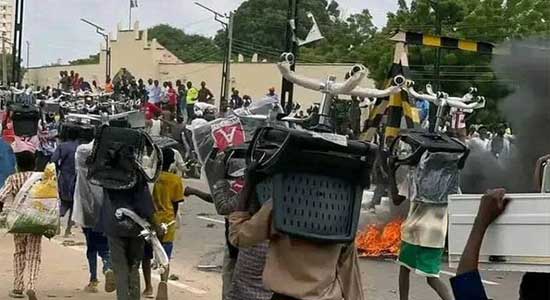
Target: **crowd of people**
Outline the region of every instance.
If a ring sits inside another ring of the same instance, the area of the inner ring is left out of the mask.
[[[0,139],[0,210],[12,211],[18,194],[25,193],[26,183],[35,171],[44,172],[48,163],[55,164],[60,217],[68,217],[64,235],[70,236],[74,221],[81,228],[86,240],[89,279],[84,288],[84,292],[95,293],[99,292],[98,255],[103,261],[104,291],[111,293],[116,291],[118,300],[132,300],[155,297],[151,279],[153,250],[139,235],[140,227],[120,222],[114,216],[118,208],[128,208],[152,223],[157,230],[165,253],[171,258],[173,253],[179,204],[192,195],[214,205],[217,211],[226,221],[226,244],[223,271],[223,300],[307,300],[311,299],[342,300],[365,299],[355,243],[320,243],[289,236],[273,229],[273,198],[260,205],[256,198],[255,187],[260,177],[256,172],[257,164],[248,165],[244,174],[230,175],[224,152],[208,159],[204,166],[208,174],[209,194],[186,185],[181,175],[181,153],[171,148],[163,149],[161,172],[155,182],[148,184],[142,176],[132,188],[121,190],[102,188],[91,183],[88,175],[89,161],[94,145],[93,138],[81,136],[78,130],[69,128],[63,135],[55,137],[17,138],[10,144]],[[455,277],[451,281],[451,290],[439,277],[445,239],[441,237],[434,247],[417,247],[403,242],[399,283],[401,300],[409,299],[410,269],[426,277],[427,284],[444,300],[488,300],[477,267],[481,243],[489,225],[504,212],[509,201],[503,189],[488,191],[483,197],[476,220]],[[121,80],[114,83],[108,78],[103,86],[88,83],[76,73],[61,72],[59,87],[64,91],[112,92],[143,101],[149,133],[154,136],[172,134],[178,142],[182,139],[181,129],[198,117],[197,104],[212,104],[214,97],[204,81],[198,89],[189,81],[164,82],[162,86],[158,80]],[[14,282],[9,297],[37,299],[36,287],[41,263],[41,235],[26,233],[14,234]],[[492,153],[498,158],[509,155],[513,150],[513,137],[505,125],[498,125],[493,135],[483,126],[473,127],[466,133],[461,125],[448,128],[448,132],[466,141],[469,145]],[[528,273],[524,278],[520,291],[520,300],[548,299],[548,281],[545,275]],[[253,100],[246,95],[241,98],[238,90],[233,90],[229,106],[234,109],[249,106]],[[167,300],[169,268],[163,273],[156,291],[156,300]],[[372,209],[378,203],[388,185],[377,181]],[[355,138],[358,125],[353,121],[344,126],[349,138]],[[419,104],[422,120],[428,119],[427,106]],[[57,120],[41,121],[40,131],[44,130]],[[270,88],[266,97],[279,100],[274,88]],[[141,268],[146,286],[141,290],[139,268]],[[313,116],[318,108],[313,106],[307,113]],[[30,276],[25,286],[24,277],[27,272]],[[171,123],[167,130],[163,123]],[[384,171],[376,167],[374,173]],[[408,235],[422,235],[415,231]],[[416,206],[411,211],[420,211]],[[292,110],[299,111],[298,105]]]

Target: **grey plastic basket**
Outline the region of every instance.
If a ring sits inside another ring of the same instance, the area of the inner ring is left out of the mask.
[[[283,174],[277,174],[265,180],[256,186],[256,191],[259,202],[263,203],[271,199],[273,200],[273,217],[275,228],[279,231],[293,237],[312,241],[328,243],[346,243],[354,241],[357,229],[362,195],[362,188],[338,178],[302,173],[287,173]]]

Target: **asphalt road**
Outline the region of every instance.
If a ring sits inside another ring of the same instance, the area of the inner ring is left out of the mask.
[[[172,283],[194,297],[201,299],[221,299],[221,264],[223,255],[224,239],[224,230],[223,217],[217,215],[212,204],[204,202],[192,196],[181,207],[181,223],[175,248],[175,256],[172,262],[172,272],[178,275],[179,280]],[[392,260],[360,259],[360,266],[364,288],[368,299],[385,300],[398,300],[398,288],[397,284],[399,267]],[[507,300],[517,299],[517,293],[522,273],[489,272],[482,275],[490,297],[496,300]],[[435,294],[427,285],[423,276],[411,275],[411,300],[437,300],[438,298]],[[361,226],[370,222],[376,222],[383,216],[384,212],[373,215],[364,210],[361,220]],[[447,284],[455,270],[444,267],[442,278]],[[207,187],[201,182],[194,180],[189,180],[186,184],[203,189]]]

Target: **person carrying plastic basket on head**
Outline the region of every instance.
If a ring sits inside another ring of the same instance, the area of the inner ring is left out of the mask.
[[[10,298],[25,298],[24,293],[25,288],[27,289],[27,295],[30,300],[36,300],[36,290],[35,290],[41,263],[41,246],[42,236],[35,234],[13,234],[15,247],[14,258],[14,284],[13,288],[9,293]],[[17,168],[18,172],[7,178],[4,185],[0,191],[0,201],[8,208],[14,205],[15,198],[29,178],[33,175],[33,171],[35,168],[35,157],[34,152],[28,151],[16,153]],[[24,278],[26,266],[28,268],[29,280],[27,286],[25,287]]]

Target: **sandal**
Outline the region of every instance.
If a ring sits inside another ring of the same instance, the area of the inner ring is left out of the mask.
[[[23,291],[17,290],[11,290],[9,293],[9,297],[14,298],[24,298],[25,296],[23,295]]]

